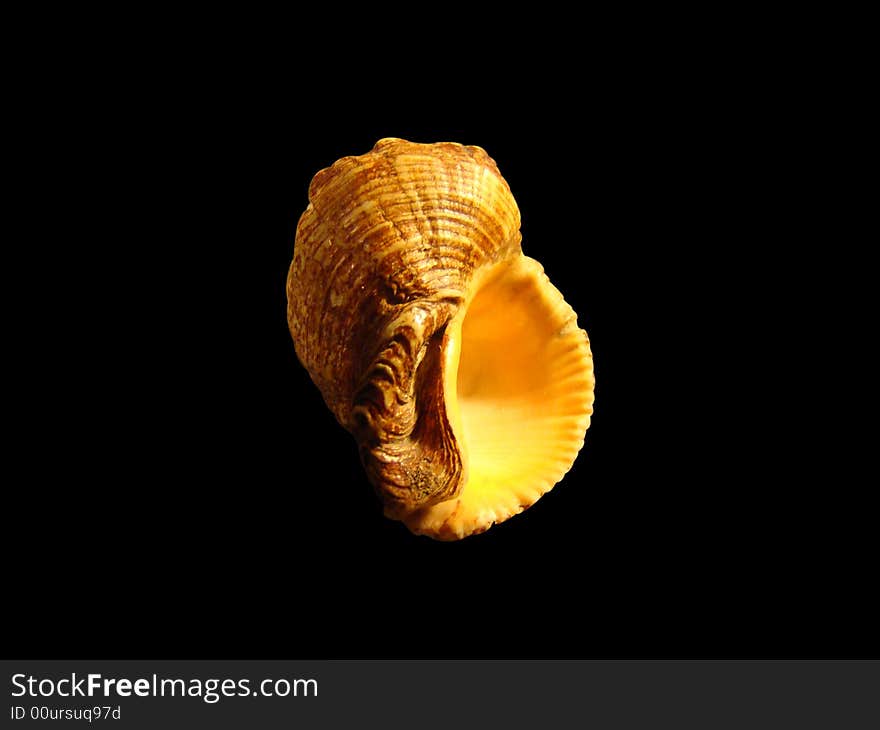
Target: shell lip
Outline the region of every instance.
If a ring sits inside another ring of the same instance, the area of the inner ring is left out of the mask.
[[[577,316],[534,259],[519,254],[486,268],[475,278],[465,304],[446,326],[450,345],[445,387],[447,414],[468,471],[455,497],[410,513],[403,518],[411,531],[441,540],[454,540],[477,534],[522,512],[554,487],[570,469],[583,445],[592,414],[594,379],[588,336],[577,326]]]

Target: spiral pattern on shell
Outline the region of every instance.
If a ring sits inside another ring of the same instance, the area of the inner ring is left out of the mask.
[[[509,187],[483,148],[452,143],[422,144],[384,138],[368,154],[343,158],[315,175],[309,190],[309,204],[298,224],[293,258],[287,282],[288,320],[296,351],[338,421],[355,436],[366,472],[382,499],[388,516],[404,519],[420,510],[456,497],[467,480],[468,467],[451,398],[458,352],[454,336],[462,328],[448,326],[465,310],[480,276],[508,258],[521,256],[520,214]],[[590,363],[590,404],[592,400],[592,372]]]

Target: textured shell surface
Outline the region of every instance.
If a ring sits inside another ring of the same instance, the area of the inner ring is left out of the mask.
[[[570,467],[582,445],[592,409],[593,391],[592,359],[586,332],[577,328],[576,315],[544,275],[539,263],[522,255],[519,211],[509,188],[493,161],[482,148],[451,143],[423,144],[383,138],[368,154],[343,158],[316,174],[309,189],[309,204],[299,222],[287,284],[289,326],[297,354],[337,419],[358,441],[362,462],[390,517],[402,520],[412,531],[441,539],[456,539],[482,531],[524,509],[552,487]]]

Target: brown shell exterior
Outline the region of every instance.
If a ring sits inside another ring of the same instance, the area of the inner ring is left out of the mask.
[[[520,214],[507,184],[484,149],[452,143],[422,144],[384,138],[366,155],[346,157],[316,174],[309,188],[309,204],[297,227],[294,256],[287,280],[288,322],[298,356],[339,422],[355,436],[366,472],[382,497],[388,514],[395,517],[456,496],[462,481],[462,461],[446,412],[443,394],[443,336],[446,325],[464,303],[472,277],[479,268],[520,252]]]

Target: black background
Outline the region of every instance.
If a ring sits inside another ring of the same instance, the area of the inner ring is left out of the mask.
[[[7,271],[24,290],[11,307],[13,328],[25,344],[10,355],[11,455],[19,464],[5,512],[9,627],[20,656],[257,658],[394,657],[864,656],[878,651],[866,633],[868,533],[859,482],[822,460],[832,438],[817,423],[822,349],[813,327],[827,290],[804,289],[802,241],[821,225],[800,198],[800,181],[808,172],[786,89],[772,80],[746,84],[736,63],[696,64],[671,52],[633,56],[575,51],[565,67],[503,74],[486,59],[473,71],[385,77],[365,54],[361,73],[318,72],[319,56],[300,66],[241,54],[226,63],[198,56],[166,68],[156,50],[116,67],[105,53],[75,66],[51,63],[21,152],[30,160],[22,180],[29,223]],[[311,175],[343,155],[364,153],[384,136],[481,145],[495,159],[521,207],[525,253],[540,260],[591,336],[597,379],[595,416],[579,459],[564,480],[525,514],[457,544],[434,543],[385,518],[360,468],[354,442],[336,423],[296,358],[286,326],[284,283]]]

